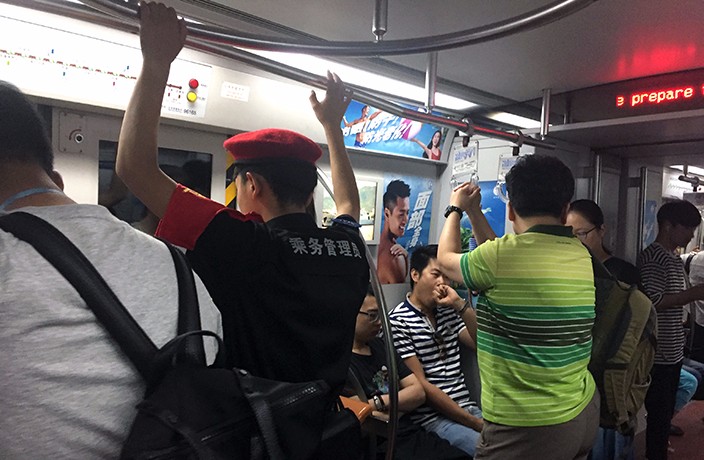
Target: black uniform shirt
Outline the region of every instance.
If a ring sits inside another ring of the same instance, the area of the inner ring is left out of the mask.
[[[369,278],[369,270],[361,237],[355,227],[337,223],[328,229],[320,229],[308,214],[291,214],[278,217],[264,224],[257,216],[243,215],[180,187],[175,191],[157,234],[187,249],[195,270],[202,279],[222,314],[224,336],[230,365],[246,369],[256,375],[283,381],[297,382],[323,378],[334,388],[340,388],[345,382],[350,358],[356,317],[365,295]],[[354,222],[351,217],[341,216],[343,220]]]

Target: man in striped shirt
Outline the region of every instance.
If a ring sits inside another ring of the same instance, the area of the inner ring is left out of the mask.
[[[410,283],[412,291],[404,302],[396,307],[390,315],[395,347],[407,366],[420,382],[426,394],[426,403],[410,414],[412,420],[470,455],[474,455],[477,441],[483,425],[481,411],[471,399],[465,383],[459,360],[459,342],[474,349],[474,343],[468,332],[470,303],[462,299],[455,291],[445,284],[445,279],[437,264],[437,246],[425,246],[416,249],[411,256],[410,269]]]
[[[482,387],[482,407],[485,423],[477,448],[475,459],[586,459],[596,436],[599,417],[599,396],[587,367],[590,358],[595,292],[590,254],[568,227],[564,226],[568,207],[574,191],[574,179],[569,169],[557,158],[539,155],[521,157],[505,178],[509,197],[508,216],[516,233],[497,239],[482,212],[480,189],[472,183],[462,184],[453,191],[446,215],[447,219],[440,238],[439,255],[440,268],[452,279],[466,284],[470,289],[480,291],[475,320],[477,325],[469,331],[475,334]],[[461,253],[460,236],[460,219],[464,211],[468,214],[474,235],[480,245],[470,253]]]
[[[646,455],[649,460],[667,459],[668,437],[684,354],[683,306],[696,300],[704,300],[704,285],[696,286],[688,289],[682,260],[674,254],[677,248],[686,246],[692,238],[702,219],[696,207],[687,201],[679,200],[664,204],[657,213],[658,234],[654,242],[640,253],[637,263],[640,272],[641,288],[652,301],[657,313],[658,327],[658,339],[654,365],[651,372],[652,381],[645,399],[645,406],[648,413],[646,433]]]

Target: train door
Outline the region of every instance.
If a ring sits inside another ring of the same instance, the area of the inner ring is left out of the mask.
[[[77,202],[102,204],[109,208],[115,215],[137,226],[148,217],[145,208],[128,191],[114,173],[115,156],[121,121],[121,117],[55,107],[52,110],[52,141],[55,154],[55,168],[63,175],[66,193]],[[227,135],[204,131],[176,125],[161,124],[159,134],[159,162],[163,170],[174,179],[219,202],[225,202],[226,177],[226,153],[222,146]]]

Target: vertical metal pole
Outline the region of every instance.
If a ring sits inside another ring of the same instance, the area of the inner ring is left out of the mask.
[[[542,107],[541,118],[541,122],[540,135],[543,140],[547,137],[549,129],[549,121],[550,105],[551,89],[547,88],[543,90]]]
[[[600,197],[602,178],[602,170],[603,162],[601,154],[596,154],[595,157],[594,171],[593,180],[593,188],[592,198],[598,205],[600,202]]]
[[[373,20],[372,31],[375,36],[377,42],[382,41],[384,35],[387,31],[388,7],[388,0],[375,0],[375,6]]]
[[[647,177],[648,173],[647,167],[640,167],[640,179],[638,199],[638,210],[639,208],[637,236],[638,239],[636,247],[637,254],[641,252],[644,249],[643,244],[644,232],[645,214],[646,198],[648,183]]]
[[[426,72],[425,88],[427,96],[426,107],[429,114],[432,111],[435,105],[435,98],[437,83],[437,74],[438,52],[432,52],[428,54],[428,60]]]

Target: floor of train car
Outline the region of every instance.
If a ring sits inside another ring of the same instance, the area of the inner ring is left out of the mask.
[[[684,436],[670,436],[671,451],[669,455],[669,460],[692,460],[704,458],[704,401],[692,401],[675,416],[673,423],[682,428],[684,432]],[[636,435],[635,444],[635,460],[641,460],[645,459],[645,431],[642,431]]]

